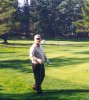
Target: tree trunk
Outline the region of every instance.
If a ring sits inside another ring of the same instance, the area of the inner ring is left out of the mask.
[[[7,42],[8,38],[8,36],[9,35],[5,34],[2,36],[3,42],[4,40],[3,44],[8,44],[8,40]]]

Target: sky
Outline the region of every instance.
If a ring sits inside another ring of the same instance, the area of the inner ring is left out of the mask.
[[[23,4],[24,0],[18,0],[18,1],[21,7]],[[30,4],[30,0],[28,0],[29,2]]]

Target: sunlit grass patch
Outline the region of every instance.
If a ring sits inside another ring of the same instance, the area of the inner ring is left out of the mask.
[[[84,42],[78,42],[78,45],[77,43],[68,41],[69,42],[63,41],[65,42],[61,41],[59,42],[62,44],[64,45],[47,45],[49,44],[43,45],[43,48],[46,54],[50,61],[50,63],[49,65],[45,64],[46,75],[44,81],[42,85],[42,87],[44,91],[44,96],[40,96],[35,93],[32,89],[32,86],[34,82],[33,72],[32,71],[31,62],[29,58],[29,47],[30,49],[29,41],[23,42],[21,42],[21,40],[14,43],[16,43],[15,45],[11,44],[6,45],[2,44],[0,44],[0,96],[1,100],[5,99],[14,100],[40,100],[55,100],[88,100],[89,98],[89,67],[88,69],[89,63],[89,46],[85,45],[84,44]],[[50,44],[54,43],[54,41],[48,41]],[[14,41],[8,41],[11,43]],[[89,42],[85,43],[86,44],[89,44]]]

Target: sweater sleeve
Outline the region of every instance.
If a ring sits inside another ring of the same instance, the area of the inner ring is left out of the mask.
[[[35,48],[32,46],[31,45],[30,52],[30,57],[31,61],[33,61],[37,62],[37,59],[39,58],[35,57]]]

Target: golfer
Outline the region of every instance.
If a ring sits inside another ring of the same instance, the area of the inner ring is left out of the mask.
[[[34,89],[32,90],[34,90],[38,93],[40,94],[43,93],[42,88],[41,90],[41,86],[45,76],[45,72],[44,63],[46,60],[48,63],[48,60],[45,55],[45,53],[44,53],[40,44],[41,40],[41,36],[38,34],[34,36],[34,43],[30,48],[30,58],[32,62],[32,67],[34,75],[35,82],[32,88]]]

